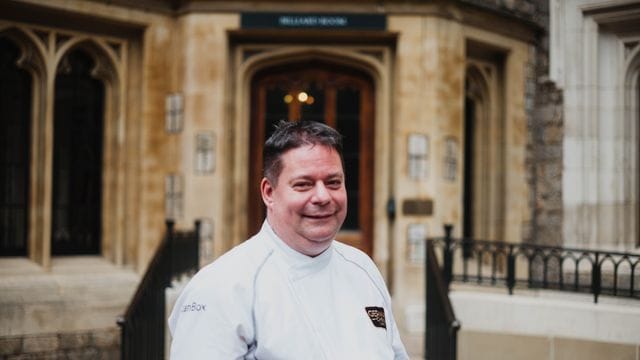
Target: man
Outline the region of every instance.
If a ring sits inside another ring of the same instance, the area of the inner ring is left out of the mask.
[[[186,287],[175,304],[168,323],[173,336],[171,359],[182,359],[408,359],[392,314],[390,298],[382,277],[370,258],[359,250],[333,240],[346,216],[347,202],[342,157],[342,138],[335,130],[321,123],[300,121],[296,122],[281,122],[264,146],[264,177],[260,184],[262,197],[267,209],[267,217],[260,232],[201,270]]]

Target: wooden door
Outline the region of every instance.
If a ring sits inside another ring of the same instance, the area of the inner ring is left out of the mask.
[[[373,177],[373,160],[374,112],[373,83],[369,76],[351,69],[316,63],[307,63],[267,69],[257,74],[252,81],[251,138],[249,206],[249,229],[251,234],[258,231],[265,217],[265,209],[260,196],[259,183],[262,176],[262,152],[264,141],[273,133],[274,125],[282,119],[297,121],[301,119],[323,122],[339,131],[344,137],[344,157],[348,206],[347,216],[341,231],[337,235],[338,240],[359,248],[368,254],[372,255]]]

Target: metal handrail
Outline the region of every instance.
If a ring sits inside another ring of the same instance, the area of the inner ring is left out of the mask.
[[[164,359],[165,324],[166,320],[165,307],[165,290],[170,284],[172,279],[182,274],[198,271],[200,222],[196,221],[195,230],[175,232],[173,221],[169,220],[166,223],[167,231],[151,261],[144,276],[123,316],[119,318],[117,322],[121,329],[121,359]]]
[[[426,327],[424,345],[424,349],[425,359],[446,360],[455,360],[457,356],[457,333],[460,328],[460,324],[456,318],[448,294],[448,287],[445,281],[434,250],[433,242],[429,241],[426,245],[426,315]]]
[[[494,286],[505,286],[512,295],[515,288],[548,289],[592,294],[596,304],[600,295],[640,299],[640,254],[521,243],[509,243],[497,241],[489,241],[466,238],[454,238],[445,230],[445,237],[428,239],[440,252],[444,260],[443,270],[446,287],[452,281]],[[462,261],[462,269],[454,273],[454,261]]]

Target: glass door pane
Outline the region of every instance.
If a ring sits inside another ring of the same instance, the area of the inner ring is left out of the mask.
[[[349,205],[347,217],[343,226],[343,230],[356,230],[360,229],[359,217],[360,189],[360,90],[345,88],[337,90],[337,109],[336,113],[337,123],[337,130],[344,136],[343,149],[343,154],[345,166],[346,185]]]

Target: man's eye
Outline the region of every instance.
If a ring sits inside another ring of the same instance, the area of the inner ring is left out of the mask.
[[[340,180],[332,180],[327,183],[327,186],[333,189],[337,189],[341,187],[342,183],[342,181]]]
[[[299,191],[302,190],[307,190],[311,188],[312,186],[312,184],[307,182],[302,182],[300,183],[294,183],[293,186],[294,189]]]

